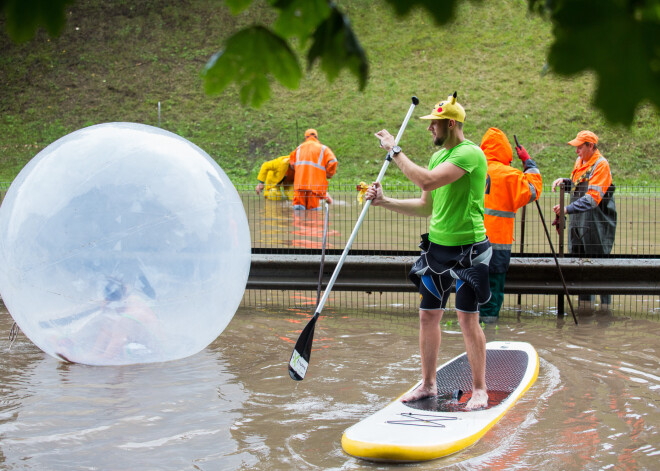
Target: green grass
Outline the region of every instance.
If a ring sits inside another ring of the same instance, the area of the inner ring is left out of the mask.
[[[477,6],[464,1],[453,23],[440,29],[420,10],[400,19],[381,1],[362,0],[340,1],[338,6],[347,12],[370,59],[370,79],[366,91],[358,92],[356,79],[346,72],[329,84],[317,64],[303,80],[299,89],[292,91],[274,84],[272,100],[258,110],[241,107],[236,87],[216,98],[204,95],[200,73],[208,58],[221,47],[223,38],[253,21],[268,24],[275,15],[260,1],[250,11],[233,18],[221,2],[209,0],[166,1],[79,1],[71,7],[65,32],[54,40],[41,31],[35,40],[23,45],[12,44],[3,31],[0,35],[0,84],[3,90],[0,105],[0,181],[11,181],[35,154],[55,140],[81,127],[112,121],[134,121],[158,126],[157,102],[162,102],[161,126],[194,142],[214,157],[235,183],[253,182],[262,161],[288,153],[297,145],[306,127],[318,128],[321,141],[332,148],[341,162],[335,182],[353,183],[376,178],[384,156],[372,134],[385,127],[395,134],[415,93],[421,101],[414,117],[428,113],[432,105],[455,90],[467,111],[466,137],[478,143],[491,125],[505,131],[513,141],[514,132],[535,158],[547,183],[560,176],[568,176],[577,156],[567,143],[580,129],[590,129],[600,135],[602,152],[610,161],[616,182],[633,184],[660,183],[660,168],[654,164],[660,144],[660,114],[649,105],[641,107],[631,129],[609,126],[590,105],[596,79],[588,74],[567,79],[543,73],[546,53],[551,41],[551,24],[529,13],[524,0],[492,0]],[[412,119],[400,145],[419,165],[426,165],[433,148],[424,122]],[[392,167],[385,180],[389,182],[404,181],[402,173]]]

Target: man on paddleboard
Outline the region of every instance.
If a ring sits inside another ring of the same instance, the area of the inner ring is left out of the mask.
[[[430,120],[429,128],[434,142],[441,149],[432,155],[427,169],[412,162],[394,142],[394,138],[386,129],[377,132],[381,147],[387,150],[403,173],[423,191],[418,199],[398,200],[385,196],[380,183],[374,183],[367,191],[364,198],[372,200],[372,205],[411,216],[431,217],[428,234],[422,235],[422,253],[410,273],[410,279],[418,286],[421,299],[419,312],[420,322],[420,345],[423,380],[421,386],[400,398],[404,403],[437,395],[436,372],[441,336],[440,322],[454,281],[456,285],[455,304],[473,377],[472,395],[465,408],[470,410],[486,407],[488,400],[485,378],[486,339],[479,323],[479,307],[490,299],[488,267],[492,252],[484,224],[484,197],[487,173],[487,160],[482,150],[463,136],[463,125],[466,115],[455,93],[446,99],[436,104],[431,113],[420,118]]]

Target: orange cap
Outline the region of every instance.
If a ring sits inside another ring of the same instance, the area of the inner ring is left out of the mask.
[[[313,136],[313,137],[317,138],[318,136],[317,131],[314,129],[310,129],[312,128],[305,130],[305,139],[306,139]]]
[[[591,142],[589,143],[597,144],[598,140],[598,136],[592,132],[587,130],[583,130],[578,133],[575,139],[568,142],[568,144],[576,147],[586,142]]]

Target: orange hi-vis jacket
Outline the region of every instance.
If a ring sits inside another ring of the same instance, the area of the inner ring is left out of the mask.
[[[513,240],[515,216],[519,208],[538,199],[542,191],[542,177],[534,161],[530,158],[524,162],[524,172],[510,166],[513,156],[512,148],[505,134],[497,128],[490,128],[483,137],[481,147],[487,157],[488,169],[484,205],[484,222],[487,235],[493,248],[492,273],[507,272]]]
[[[608,162],[597,149],[587,162],[582,162],[582,158],[578,157],[571,175],[571,180],[574,187],[581,183],[586,181],[588,185],[586,193],[577,201],[572,203],[567,206],[567,212],[570,214],[577,211],[582,211],[593,208],[599,205],[605,194],[612,184],[612,179],[611,170]]]
[[[289,157],[289,163],[295,169],[294,184],[294,192],[303,191],[309,191],[318,196],[325,196],[328,186],[328,179],[332,177],[336,173],[338,162],[334,154],[327,146],[323,145],[314,137],[308,137],[305,141],[292,152]]]

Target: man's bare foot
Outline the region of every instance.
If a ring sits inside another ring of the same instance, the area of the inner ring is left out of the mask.
[[[401,402],[410,402],[422,399],[429,397],[437,396],[437,386],[427,387],[422,385],[406,394],[401,398]]]
[[[472,395],[465,407],[465,410],[474,410],[486,407],[488,403],[488,395],[486,390],[473,390]]]

